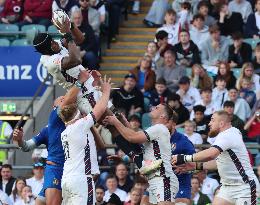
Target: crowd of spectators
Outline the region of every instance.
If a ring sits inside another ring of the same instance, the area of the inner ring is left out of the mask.
[[[229,114],[232,120],[232,126],[236,127],[242,133],[244,141],[249,143],[254,142],[260,143],[260,43],[255,47],[245,42],[246,37],[258,41],[260,36],[260,1],[234,0],[230,1],[220,0],[184,1],[175,0],[171,6],[168,1],[154,0],[150,9],[144,20],[145,26],[157,28],[154,41],[147,42],[147,47],[136,66],[125,76],[122,86],[111,93],[111,98],[114,106],[127,117],[133,130],[146,129],[150,125],[148,111],[160,103],[166,103],[172,107],[179,117],[176,124],[177,131],[184,133],[193,144],[211,144],[213,139],[208,137],[209,128],[208,123],[213,112],[223,109]],[[124,0],[107,0],[110,8],[105,8],[103,1],[93,0],[40,0],[5,0],[0,11],[1,23],[7,24],[11,23],[20,26],[34,23],[43,25],[47,27],[51,24],[51,10],[62,9],[69,14],[74,25],[79,27],[82,32],[86,34],[84,43],[81,47],[86,65],[94,69],[98,69],[98,55],[100,44],[100,28],[106,21],[106,10],[111,12],[110,18],[114,41],[118,32],[119,22],[118,17],[125,2]],[[146,204],[148,199],[147,182],[143,177],[130,176],[127,166],[122,162],[115,166],[114,174],[110,174],[108,170],[102,173],[97,181],[96,191],[97,205],[108,201],[112,204],[124,203],[126,205]],[[41,164],[34,164],[33,177],[27,180],[11,178],[11,168],[8,164],[2,166],[0,187],[6,194],[10,196],[10,200],[16,204],[29,199],[33,201],[33,197],[40,188],[43,178],[42,168]],[[201,205],[210,203],[218,189],[218,181],[208,176],[205,170],[194,174],[191,181],[193,204]],[[98,157],[100,165],[111,165],[113,160],[106,161],[109,152],[101,151]],[[133,1],[133,13],[138,14],[140,10],[140,1]],[[125,163],[129,163],[129,158],[116,149]],[[258,160],[252,160],[252,165],[260,165]],[[239,75],[234,74],[234,70],[239,71]]]

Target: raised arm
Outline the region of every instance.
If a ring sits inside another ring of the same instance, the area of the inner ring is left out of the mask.
[[[68,47],[69,55],[63,58],[61,62],[61,67],[63,70],[67,70],[72,68],[82,63],[82,60],[80,54],[80,50],[75,43],[73,39],[72,34],[70,28],[70,23],[69,19],[66,19],[63,25],[56,21],[57,27],[60,31],[61,32],[66,34],[62,37],[66,40],[66,43],[68,43]],[[74,30],[73,28],[72,30]]]
[[[23,152],[28,152],[34,149],[39,145],[44,144],[46,144],[46,140],[48,137],[48,128],[46,127],[44,127],[36,136],[29,140],[25,141],[23,138],[24,135],[23,128],[15,128],[14,132],[13,133],[13,142],[19,146]]]
[[[182,154],[172,156],[172,164],[174,165],[178,165],[183,164],[187,162],[205,162],[209,161],[214,160],[219,156],[220,152],[220,150],[216,147],[213,146],[209,148],[205,150],[204,150],[192,155],[180,155]]]
[[[115,116],[108,116],[103,120],[104,124],[109,124],[115,126],[119,133],[128,141],[134,143],[143,143],[147,141],[147,135],[146,137],[145,132],[141,131],[136,132],[129,128],[124,126]]]
[[[79,45],[80,45],[84,42],[85,38],[83,34],[74,23],[71,23],[71,32],[74,38],[76,44]]]
[[[98,121],[99,120],[105,111],[106,110],[110,95],[111,87],[111,80],[110,78],[107,80],[105,75],[104,80],[101,79],[101,84],[102,96],[100,100],[97,103],[94,108],[92,112],[93,112],[96,121]]]
[[[61,105],[59,105],[61,108],[65,106],[76,102],[78,93],[81,89],[82,85],[88,80],[91,75],[91,72],[86,70],[82,71],[81,70],[77,81],[73,87],[68,91],[64,97],[64,98]]]
[[[91,130],[92,134],[93,134],[97,149],[98,150],[105,149],[105,144],[103,139],[96,128],[94,127],[92,127]]]

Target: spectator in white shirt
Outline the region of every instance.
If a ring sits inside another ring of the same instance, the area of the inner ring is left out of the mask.
[[[31,187],[33,195],[36,196],[38,195],[41,190],[43,186],[44,178],[44,165],[41,163],[35,163],[33,169],[33,177],[30,178],[26,180],[27,185],[29,185]]]
[[[250,14],[253,13],[252,7],[249,1],[245,0],[234,0],[230,1],[228,6],[231,13],[232,12],[237,12],[241,14],[244,22],[245,24],[247,21],[247,19]]]
[[[106,15],[106,11],[105,8],[104,1],[96,0],[90,0],[90,3],[93,8],[97,9],[100,15],[100,23],[102,23],[100,24],[105,23],[106,17],[105,19]]]
[[[176,93],[180,96],[182,104],[190,111],[194,108],[192,107],[197,103],[195,102],[201,101],[200,93],[199,93],[198,89],[190,85],[190,81],[189,77],[185,76],[183,76],[179,81],[179,89]]]
[[[29,185],[25,185],[27,186],[23,187],[21,195],[21,201],[17,203],[14,204],[16,205],[35,205],[35,201],[34,197],[35,198],[32,193],[32,189]]]
[[[201,191],[202,193],[207,195],[210,199],[212,201],[213,199],[215,190],[218,188],[219,184],[217,180],[209,177],[207,175],[207,170],[201,170],[201,171],[196,174],[196,175],[199,179],[201,184]]]
[[[110,198],[110,197],[113,193],[117,195],[120,199],[121,201],[125,201],[127,197],[128,196],[126,192],[118,188],[117,189],[118,183],[117,179],[115,175],[109,175],[106,180],[106,186],[108,190],[105,193],[104,199],[103,200],[107,203]]]
[[[226,96],[228,92],[226,88],[226,82],[224,77],[220,76],[218,78],[217,76],[216,82],[216,86],[213,90],[212,95],[212,101],[216,103],[219,107],[223,107],[223,103],[225,102],[225,96]]]
[[[212,114],[216,111],[220,110],[220,108],[217,103],[212,100],[212,89],[208,88],[206,88],[201,90],[201,101],[199,101],[194,105],[202,105],[206,107],[206,109],[204,113],[208,116]],[[191,121],[194,117],[194,111],[192,111],[190,117],[190,119]]]
[[[194,132],[196,125],[194,121],[189,120],[184,123],[184,133],[193,144],[194,145],[201,144],[203,143],[203,139],[202,139],[201,135],[195,132]]]
[[[180,19],[178,19],[176,12],[172,9],[168,9],[166,13],[164,18],[165,24],[163,24],[163,26],[157,29],[156,33],[159,31],[163,30],[167,32],[168,34],[168,43],[172,45],[174,45],[178,43],[178,38],[179,30],[181,26],[181,23],[185,21],[186,18],[185,13],[185,11],[183,15],[182,15]]]
[[[26,186],[26,182],[24,178],[17,178],[15,184],[15,186],[12,192],[12,193],[9,198],[10,198],[10,199],[13,204],[13,205],[17,205],[21,203],[22,199],[22,189]]]

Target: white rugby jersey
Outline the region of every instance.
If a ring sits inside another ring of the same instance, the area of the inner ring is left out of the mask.
[[[240,132],[237,128],[232,127],[220,133],[216,136],[215,142],[211,146],[218,148],[221,152],[221,153],[216,160],[219,174],[221,179],[221,183],[225,185],[239,185],[243,184],[248,183],[248,180],[252,180],[254,179],[256,183],[258,183],[257,179],[253,171],[252,167],[250,163],[249,156],[245,145],[243,141],[242,136]]]
[[[67,49],[63,46],[62,45],[60,41],[57,41],[61,49],[60,52],[51,56],[47,55],[42,55],[40,59],[40,61],[43,65],[53,77],[55,81],[65,89],[68,89],[72,87],[73,83],[69,82],[66,79],[62,73],[61,64],[63,57],[69,56],[69,53]],[[81,64],[70,69],[65,71],[66,73],[74,78],[78,79],[79,74],[81,69],[82,70],[86,70]],[[94,80],[95,79],[91,76],[84,84],[85,86],[88,90],[88,92],[92,92],[94,88],[93,88],[92,84]]]
[[[67,126],[65,130],[62,132],[61,137],[63,148],[65,156],[65,160],[63,173],[63,177],[66,177],[76,175],[82,175],[99,174],[99,168],[97,158],[97,154],[96,147],[93,135],[90,129],[94,124],[93,116],[89,113],[87,116],[78,120],[72,124]]]
[[[157,124],[150,127],[143,132],[146,134],[147,140],[148,141],[143,144],[144,146],[144,152],[143,159],[144,161],[148,160],[152,160],[152,161],[160,159],[164,160],[160,169],[157,174],[161,176],[165,175],[168,177],[172,176],[176,177],[172,170],[171,159],[171,147],[170,138],[171,136],[169,131],[165,125],[161,124]]]

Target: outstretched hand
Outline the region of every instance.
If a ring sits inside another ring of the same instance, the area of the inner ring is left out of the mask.
[[[70,26],[71,24],[70,19],[66,18],[67,19],[63,19],[63,23],[61,23],[57,21],[53,22],[55,21],[53,20],[52,19],[53,23],[61,33],[69,33],[70,31]]]
[[[96,86],[100,86],[100,80],[102,76],[103,75],[99,74],[101,73],[96,70],[92,70],[91,73],[91,74],[94,79],[94,81],[92,85],[95,87]]]
[[[104,93],[109,93],[110,94],[112,84],[114,83],[111,82],[111,78],[108,78],[107,80],[106,74],[102,80],[102,78],[100,79],[101,85],[101,91]]]
[[[13,133],[12,137],[13,135],[13,141],[22,141],[23,139],[23,134],[24,136],[23,129],[24,128],[18,128],[14,129]]]

